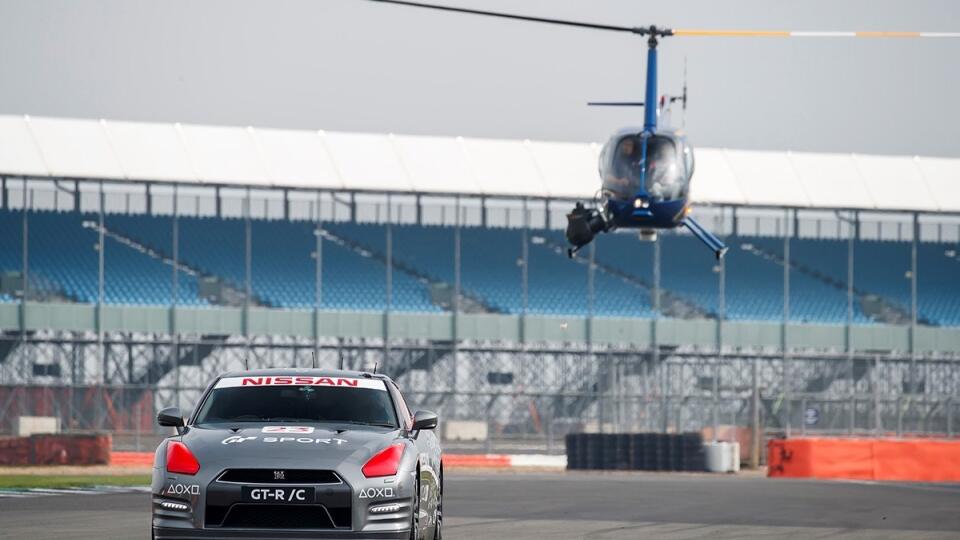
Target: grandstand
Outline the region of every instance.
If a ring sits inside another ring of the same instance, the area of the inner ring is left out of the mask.
[[[528,229],[528,296],[524,305],[522,286],[523,230],[473,227],[463,230],[461,289],[477,308],[496,313],[588,316],[586,267],[566,262],[562,234],[556,230]],[[164,305],[171,304],[172,220],[168,217],[118,215],[106,217],[104,304]],[[70,212],[42,211],[31,213],[31,293],[68,302],[96,303],[98,298],[97,226],[96,215]],[[320,309],[375,311],[386,310],[386,226],[382,224],[334,223],[321,225],[323,294],[317,304]],[[317,302],[315,291],[316,269],[312,257],[317,242],[314,223],[251,219],[251,297],[259,306],[311,310]],[[452,305],[431,292],[454,284],[453,226],[398,225],[392,228],[392,240],[396,246],[389,304],[394,311],[427,313],[450,310]],[[178,305],[211,306],[231,300],[201,295],[200,280],[212,280],[243,292],[245,279],[243,220],[187,217],[179,219]],[[790,319],[803,322],[842,324],[847,321],[847,242],[827,239],[797,239],[791,243]],[[727,261],[725,317],[734,320],[780,321],[783,315],[783,241],[759,237],[732,238],[733,246],[742,248]],[[651,246],[628,234],[615,234],[599,243],[592,315],[599,317],[653,317],[652,306]],[[870,298],[902,314],[910,314],[910,247],[895,241],[865,241],[856,248],[871,265],[855,269],[854,324],[884,322],[892,315],[871,307]],[[674,234],[664,235],[661,293],[687,303],[689,316],[718,317],[718,290],[712,267],[691,237]],[[957,271],[957,261],[946,256],[956,244],[922,244],[917,258],[923,285],[918,287],[918,318],[926,325],[953,326],[960,324],[960,291],[951,278]],[[22,235],[5,235],[0,244],[3,254],[0,271],[14,275],[21,269]],[[18,230],[23,213],[3,209],[0,221],[5,230]]]
[[[325,363],[361,367],[378,362],[422,399],[455,418],[484,418],[492,400],[500,400],[495,421],[502,432],[549,438],[576,422],[685,430],[720,421],[746,425],[754,407],[768,432],[805,429],[840,432],[890,429],[953,433],[960,390],[955,361],[960,351],[960,287],[956,286],[960,229],[960,160],[929,158],[699,149],[694,191],[695,209],[732,247],[721,264],[683,231],[663,233],[655,244],[624,232],[606,235],[571,262],[564,250],[564,214],[577,198],[589,199],[596,188],[596,145],[14,117],[0,117],[0,399],[30,413],[31,400],[8,389],[25,384],[42,388],[97,387],[98,400],[152,407],[189,401],[211,374],[231,366]],[[128,429],[123,416],[98,413],[65,422],[80,428]],[[806,426],[799,415],[813,403],[822,410],[823,425]]]

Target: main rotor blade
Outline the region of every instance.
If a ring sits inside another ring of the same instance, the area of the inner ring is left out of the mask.
[[[887,31],[786,31],[711,29],[670,29],[652,26],[648,27],[634,27],[602,24],[551,18],[529,16],[433,4],[403,0],[368,0],[374,2],[404,6],[517,20],[591,29],[632,33],[640,35],[648,35],[654,32],[657,36],[718,37],[847,37],[870,38],[960,38],[960,32],[909,32]]]
[[[643,35],[649,34],[649,28],[631,27],[591,23],[567,20],[528,16],[447,6],[400,0],[369,0],[375,2],[431,9],[442,11],[479,15],[532,22],[536,22],[567,26],[601,30],[625,32]]]
[[[868,38],[960,38],[960,32],[895,32],[873,31],[775,31],[753,30],[725,30],[703,29],[673,29],[672,34],[676,36],[713,37],[845,37]]]
[[[590,106],[619,106],[636,107],[640,107],[644,106],[644,102],[588,102],[587,105]]]

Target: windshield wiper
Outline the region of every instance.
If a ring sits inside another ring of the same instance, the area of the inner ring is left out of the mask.
[[[280,417],[272,418],[256,417],[252,415],[240,415],[242,416],[226,419],[217,419],[216,422],[231,423],[235,422],[240,423],[253,423],[257,422],[268,423],[291,423],[295,422],[299,423],[316,422],[315,419],[298,418],[288,417]]]
[[[396,425],[388,423],[376,422],[369,422],[350,420],[337,420],[329,422],[336,423],[356,425],[363,425],[396,429]]]

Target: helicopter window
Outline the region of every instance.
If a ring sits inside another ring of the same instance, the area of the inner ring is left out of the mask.
[[[638,137],[628,136],[619,140],[613,150],[612,155],[604,156],[605,168],[603,189],[618,198],[630,198],[636,193],[640,183],[643,160],[642,142]]]
[[[687,175],[685,163],[679,160],[675,143],[669,137],[655,136],[648,139],[647,148],[646,188],[652,199],[657,200],[670,200],[682,197],[685,192]]]

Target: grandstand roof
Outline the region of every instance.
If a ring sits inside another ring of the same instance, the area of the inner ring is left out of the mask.
[[[457,137],[441,137],[71,119],[0,115],[0,174],[275,187],[573,198],[590,198],[599,186],[596,164],[599,144]],[[743,205],[960,212],[960,159],[698,148],[693,197],[694,202]]]

